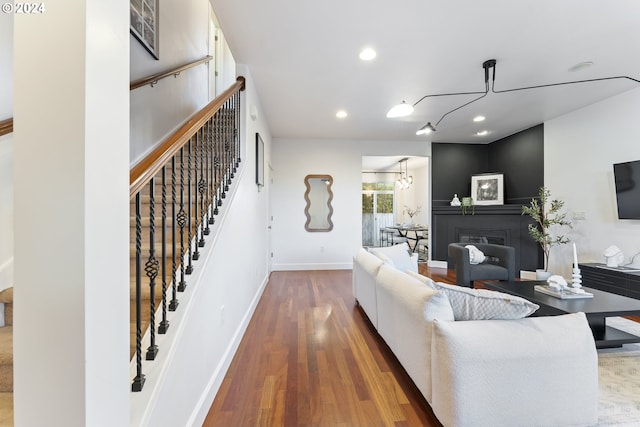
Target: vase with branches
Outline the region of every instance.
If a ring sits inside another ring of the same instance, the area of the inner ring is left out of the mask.
[[[572,228],[572,225],[565,212],[561,212],[564,206],[564,201],[557,199],[552,199],[550,192],[545,186],[539,188],[538,198],[533,198],[528,206],[522,206],[522,214],[528,215],[534,220],[535,224],[529,224],[528,229],[531,236],[540,246],[544,255],[544,271],[548,273],[550,252],[552,247],[569,243],[570,240],[563,234],[557,234],[552,235],[551,231],[552,227],[556,232],[564,227]]]
[[[409,208],[406,204],[404,207],[403,213],[407,214],[408,215],[410,219],[409,221],[412,225],[413,221],[413,217],[417,215],[420,211],[421,210],[421,206],[419,205],[414,209]]]

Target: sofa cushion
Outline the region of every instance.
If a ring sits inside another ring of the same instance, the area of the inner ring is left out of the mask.
[[[396,268],[401,271],[410,271],[417,272],[417,267],[412,261],[410,253],[410,249],[407,243],[403,243],[387,247],[382,247],[370,248],[369,251],[380,258],[385,262],[390,263]]]
[[[376,276],[380,267],[383,263],[383,260],[379,257],[374,256],[366,250],[364,248],[360,248],[355,258],[365,272],[374,277]]]
[[[434,395],[431,406],[440,422],[446,426],[549,426],[589,426],[597,424],[598,364],[593,337],[583,312],[563,315],[534,317],[509,321],[491,320],[460,322],[433,322],[432,350],[432,374]]]
[[[414,273],[412,275],[434,289],[444,293],[448,298],[453,310],[455,320],[485,320],[494,319],[509,320],[527,317],[537,310],[539,306],[523,298],[500,292],[484,289],[474,289],[432,281],[424,276]]]

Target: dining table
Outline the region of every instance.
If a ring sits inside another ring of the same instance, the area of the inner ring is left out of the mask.
[[[389,229],[397,230],[401,237],[405,237],[410,248],[412,252],[416,251],[419,241],[427,238],[428,227],[418,224],[412,225],[408,225],[396,224],[396,225],[386,227]]]

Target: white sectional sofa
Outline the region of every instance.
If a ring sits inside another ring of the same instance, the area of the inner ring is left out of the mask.
[[[353,291],[357,301],[379,334],[385,341],[445,427],[588,426],[597,424],[598,388],[597,355],[593,338],[583,313],[546,317],[525,317],[537,307],[525,300],[496,292],[436,283],[417,273],[417,268],[399,248],[379,250],[377,256],[362,248],[354,258],[353,271]]]

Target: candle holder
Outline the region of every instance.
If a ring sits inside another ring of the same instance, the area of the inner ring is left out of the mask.
[[[571,286],[574,288],[580,288],[582,287],[581,282],[582,284],[581,275],[581,271],[578,266],[579,265],[575,264],[573,269],[572,278],[572,282]]]

